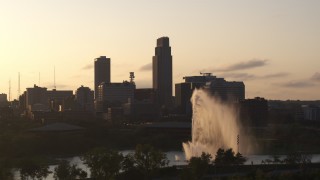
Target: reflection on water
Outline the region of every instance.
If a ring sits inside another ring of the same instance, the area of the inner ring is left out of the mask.
[[[173,166],[186,165],[187,163],[184,152],[180,151],[168,151],[170,152],[166,152],[168,160],[169,160],[169,166]],[[270,160],[270,155],[245,155],[248,159],[245,165],[251,165],[251,161],[254,165],[261,164],[262,160],[268,159],[269,158]],[[66,158],[66,160],[70,161],[71,164],[75,164],[80,168],[87,172],[89,177],[90,176],[90,172],[88,167],[81,161],[80,157],[76,156],[71,158]],[[314,154],[316,155],[312,155],[312,162],[315,163],[320,163],[320,154]],[[132,153],[135,151],[131,150],[125,150],[120,152],[124,155],[127,155],[128,153]],[[18,180],[20,179],[20,175],[18,171],[16,170],[14,174],[15,179]],[[55,165],[50,165],[48,170],[53,172],[55,167],[57,166]],[[47,180],[54,180],[52,172],[46,179]],[[284,155],[279,157],[284,158]]]

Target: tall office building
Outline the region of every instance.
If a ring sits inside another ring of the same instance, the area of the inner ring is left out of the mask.
[[[167,37],[162,37],[158,39],[157,40],[157,46],[155,49],[155,56],[153,56],[153,88],[156,90],[157,102],[159,106],[163,106],[170,107],[172,104],[172,61],[171,48],[169,44],[169,38]]]
[[[102,82],[109,83],[111,82],[110,77],[111,77],[110,62],[110,58],[106,58],[106,56],[100,56],[100,57],[95,59],[94,66],[94,79],[95,85],[94,89],[95,93],[95,99],[97,98],[98,94],[98,87]]]

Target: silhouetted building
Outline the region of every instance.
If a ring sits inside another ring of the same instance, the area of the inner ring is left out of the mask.
[[[177,112],[177,113],[182,114],[188,114],[190,115],[192,110],[191,108],[191,104],[190,99],[192,95],[192,93],[194,89],[192,86],[192,83],[178,83],[176,84],[175,85],[175,104]]]
[[[4,93],[0,94],[0,103],[5,102],[7,102],[7,94],[2,94]]]
[[[8,105],[7,96],[7,94],[0,94],[0,107],[4,107]]]
[[[110,58],[106,58],[106,56],[100,56],[100,57],[95,59],[94,66],[94,81],[95,85],[94,89],[95,93],[95,99],[97,99],[98,93],[98,87],[101,83],[105,82],[106,83],[110,83],[111,81],[111,75],[110,62]]]
[[[186,82],[175,84],[175,99],[176,109],[178,113],[187,115],[189,118],[192,114],[192,106],[190,100],[192,96],[194,89],[204,88],[214,96],[219,99],[223,102],[237,102],[240,100],[244,100],[245,96],[245,88],[243,82],[230,82],[226,81],[222,78],[217,78],[216,76],[212,76],[211,73],[202,73],[201,72],[202,76],[188,76],[183,78]]]
[[[268,115],[268,102],[266,99],[259,97],[257,97],[253,99],[249,99],[241,100],[240,103],[240,115],[242,123],[245,125],[262,126],[267,125]]]
[[[146,120],[152,120],[158,116],[159,114],[158,109],[156,103],[156,94],[154,89],[149,88],[146,88],[142,89],[135,89],[134,96],[134,101],[127,103],[123,106],[124,112],[125,115],[131,117],[132,119],[141,121]]]
[[[320,121],[320,107],[315,105],[303,105],[302,107],[304,118],[305,120],[314,121]]]
[[[94,109],[94,92],[88,87],[80,86],[76,91],[76,101],[80,106],[80,111],[88,111],[92,112]]]
[[[245,99],[245,86],[243,82],[234,82],[236,81],[230,82],[227,81],[223,78],[215,78],[206,83],[206,89],[210,91],[211,94],[215,97],[219,99],[223,102],[237,102]]]
[[[58,90],[54,89],[51,91],[47,91],[47,95],[49,103],[50,109],[53,111],[63,111],[67,109],[69,109],[70,108],[66,107],[65,101],[69,98],[73,96],[73,91],[71,90]]]
[[[153,56],[153,87],[156,91],[157,95],[157,104],[161,107],[165,106],[166,107],[171,107],[172,105],[172,61],[171,48],[169,44],[169,38],[167,37],[162,37],[158,39],[157,40],[157,46],[155,49],[155,56]]]
[[[156,99],[155,100],[156,96],[156,93],[154,89],[150,88],[143,88],[139,89],[135,89],[134,94],[134,102],[146,102],[155,103]]]
[[[35,84],[33,88],[27,88],[26,93],[26,108],[29,112],[32,111],[45,111],[49,110],[47,92],[47,88],[38,87]]]
[[[119,107],[126,103],[133,101],[134,97],[135,84],[127,81],[125,81],[121,83],[101,83],[98,88],[98,93],[96,101],[96,111],[99,112],[106,112],[108,108],[113,107]]]

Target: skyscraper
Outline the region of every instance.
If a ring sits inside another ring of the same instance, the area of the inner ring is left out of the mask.
[[[159,106],[163,106],[170,107],[172,104],[172,61],[171,48],[169,44],[169,38],[167,37],[162,37],[158,39],[157,40],[157,45],[155,49],[155,56],[153,56],[153,87],[156,91],[157,97],[157,101]]]
[[[106,58],[106,56],[100,56],[100,57],[95,59],[94,66],[94,79],[95,85],[94,89],[95,93],[95,99],[97,98],[98,94],[98,86],[103,82],[108,83],[112,82],[110,80],[111,73],[110,66],[110,58]]]

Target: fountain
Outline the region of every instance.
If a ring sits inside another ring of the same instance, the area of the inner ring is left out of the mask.
[[[239,135],[240,130],[238,122],[236,110],[232,106],[222,103],[219,100],[209,95],[205,90],[199,89],[194,90],[191,100],[193,112],[192,123],[192,142],[183,143],[184,152],[187,160],[194,156],[199,157],[203,152],[211,154],[213,158],[219,148],[225,148],[223,149],[231,148],[235,151],[238,151],[237,144],[237,135]]]

